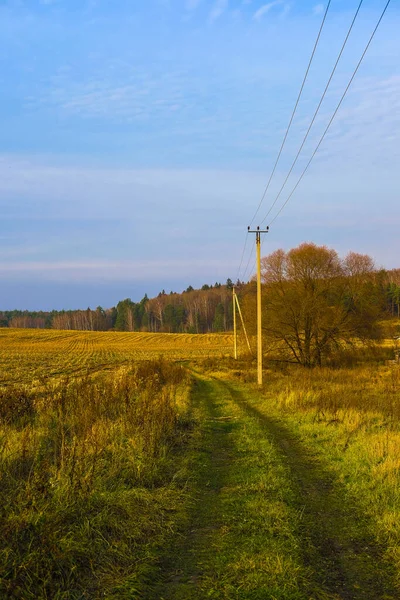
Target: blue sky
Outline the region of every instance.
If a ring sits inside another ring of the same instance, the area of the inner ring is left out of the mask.
[[[110,306],[125,296],[138,301],[146,292],[151,296],[162,289],[180,291],[188,286],[250,276],[252,259],[245,273],[252,241],[248,243],[242,268],[238,270],[248,226],[263,192],[285,131],[326,6],[318,1],[197,0],[0,0],[0,215],[0,309],[38,309]],[[349,92],[314,162],[290,202],[276,221],[264,243],[264,254],[309,240],[335,248],[342,254],[350,250],[371,254],[379,266],[399,267],[400,243],[399,192],[400,58],[400,8],[393,0]],[[267,212],[287,172],[314,111],[359,1],[332,0],[322,37],[278,170],[257,219]],[[285,200],[325,128],[383,8],[385,0],[364,0],[359,16],[316,123],[281,200]]]

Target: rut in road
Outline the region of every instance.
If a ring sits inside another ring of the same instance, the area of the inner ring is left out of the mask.
[[[289,468],[293,479],[293,484],[297,490],[297,504],[303,515],[300,534],[303,541],[304,561],[313,566],[316,578],[322,586],[336,597],[344,600],[395,599],[400,597],[400,590],[395,588],[393,568],[383,559],[383,550],[371,533],[368,520],[354,501],[349,498],[340,482],[334,480],[334,476],[325,470],[320,462],[280,419],[265,414],[252,405],[251,398],[235,386],[226,384],[233,399],[246,414],[256,419],[279,450],[283,459]]]
[[[220,497],[228,466],[234,459],[234,449],[230,436],[233,429],[238,426],[236,422],[224,413],[224,403],[215,395],[215,384],[200,378],[195,381],[195,390],[193,394],[193,413],[202,420],[202,432],[193,449],[196,453],[193,466],[193,476],[195,480],[194,500],[185,526],[171,548],[167,548],[160,562],[161,581],[147,596],[159,600],[186,600],[203,598],[201,580],[207,578],[213,569],[214,552],[209,553],[213,543],[214,533],[223,527],[222,511]]]

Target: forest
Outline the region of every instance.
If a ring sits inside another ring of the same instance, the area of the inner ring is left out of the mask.
[[[213,285],[206,284],[197,290],[190,286],[182,293],[171,292],[167,294],[163,289],[155,298],[148,298],[147,294],[138,302],[134,302],[129,298],[120,301],[115,307],[104,309],[100,306],[93,310],[89,308],[85,310],[40,311],[36,312],[15,310],[9,311],[0,311],[0,327],[27,328],[48,328],[64,330],[110,331],[108,330],[176,333],[203,333],[220,332],[232,330],[232,282],[229,278],[225,284],[217,283]],[[240,287],[245,287],[241,282],[237,282]]]

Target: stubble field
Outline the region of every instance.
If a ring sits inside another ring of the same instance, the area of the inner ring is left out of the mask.
[[[64,331],[51,330],[17,329],[2,328],[0,332],[0,385],[15,383],[36,386],[48,379],[70,375],[79,376],[91,372],[111,370],[136,361],[154,359],[162,356],[168,360],[185,360],[211,358],[222,358],[232,353],[232,334],[207,334],[203,335],[108,332]]]

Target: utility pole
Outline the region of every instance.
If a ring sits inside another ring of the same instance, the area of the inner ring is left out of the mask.
[[[235,298],[239,314],[244,332],[245,337],[248,349],[249,349],[250,354],[252,354],[252,352],[248,337],[247,332],[244,321],[242,313],[237,295],[235,294]]]
[[[235,288],[234,285],[232,289],[233,295],[232,293],[233,307],[233,316],[234,336],[234,359],[237,360],[237,335],[236,314],[236,301]]]
[[[257,264],[257,363],[258,385],[262,386],[262,322],[261,299],[261,233],[268,233],[269,227],[262,231],[258,225],[257,230],[250,230],[250,226],[248,226],[248,233],[256,233],[256,251],[257,256],[256,260]]]
[[[235,289],[233,286],[233,315],[234,337],[234,355],[235,361],[237,358],[237,325],[236,310],[236,306],[238,311],[242,325],[246,341],[250,354],[252,354],[252,352],[245,325],[243,317],[238,298],[235,291]]]

